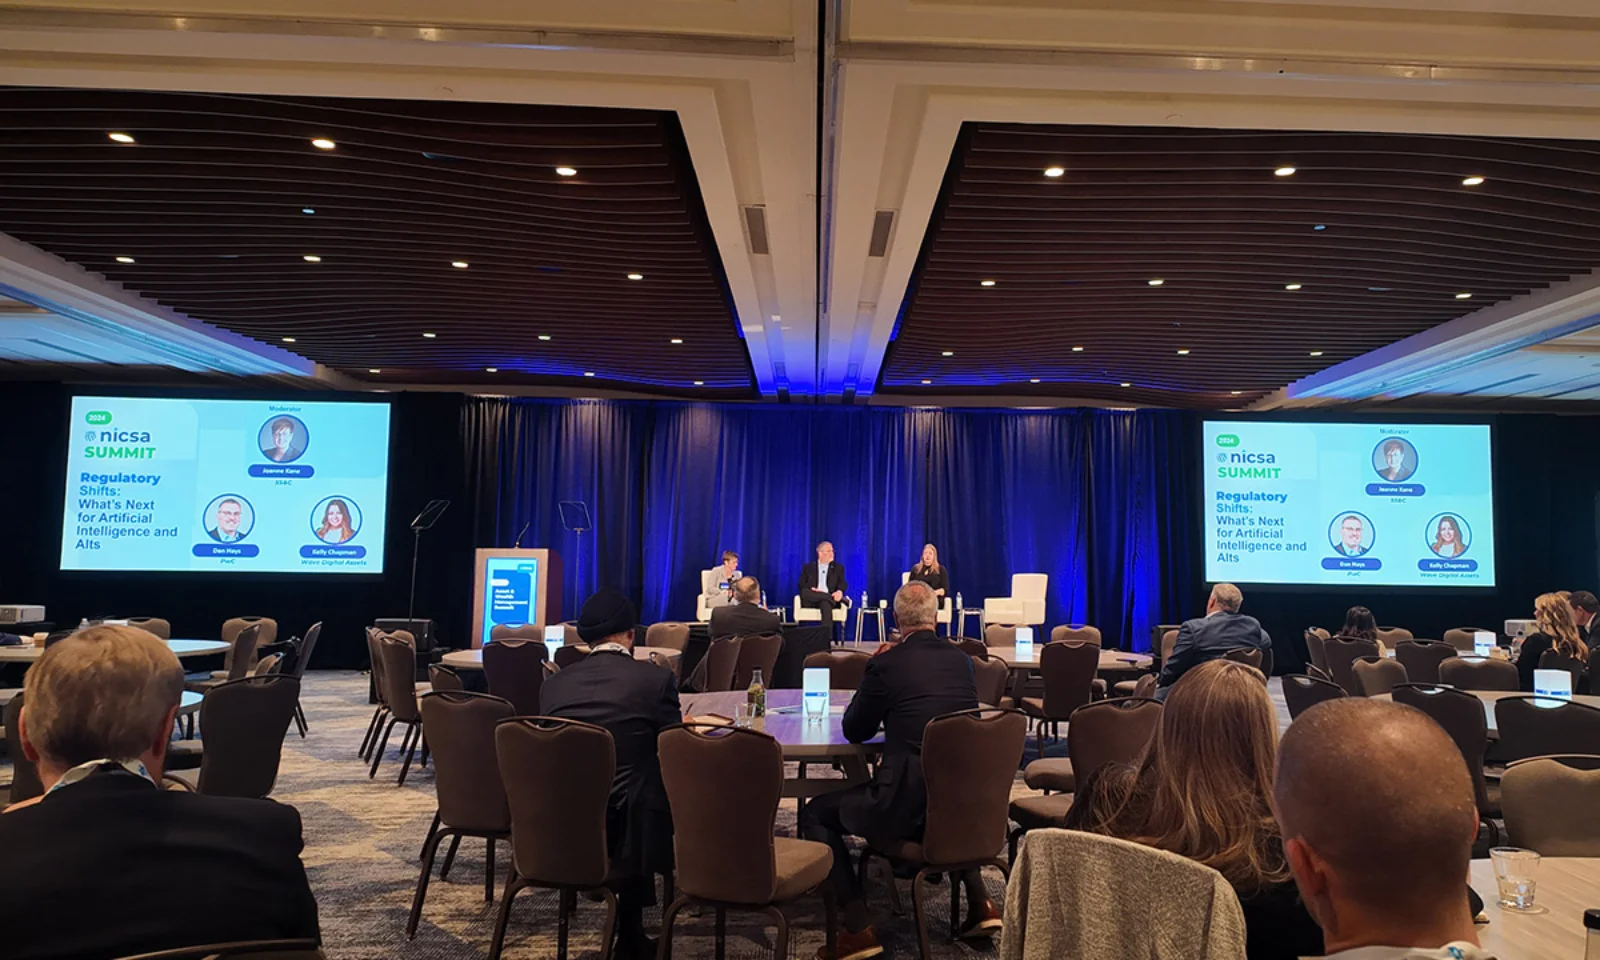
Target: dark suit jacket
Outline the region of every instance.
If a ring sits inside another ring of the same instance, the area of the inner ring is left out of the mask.
[[[813,599],[812,590],[818,587],[818,564],[814,560],[804,565],[802,572],[798,590],[803,602]],[[829,566],[826,589],[829,594],[837,590],[847,596],[849,592],[842,563],[835,559]]]
[[[545,679],[540,692],[541,712],[548,716],[582,721],[605,727],[614,737],[616,765],[607,818],[607,835],[614,879],[641,878],[670,868],[672,861],[672,832],[670,811],[660,772],[656,739],[661,730],[682,721],[675,677],[671,672],[621,653],[601,651],[593,654]]]
[[[1360,547],[1352,549],[1346,547],[1341,540],[1334,548],[1334,552],[1342,556],[1353,557],[1363,556],[1368,550]]]
[[[930,631],[918,631],[868,661],[862,681],[841,722],[845,738],[857,744],[871,739],[881,727],[884,733],[883,756],[868,787],[869,805],[865,835],[868,839],[911,839],[920,836],[926,813],[926,792],[921,763],[923,730],[930,720],[947,713],[976,708],[978,703],[972,660],[961,649]]]
[[[1220,611],[1206,617],[1189,620],[1181,625],[1172,654],[1164,664],[1158,680],[1158,698],[1164,698],[1166,690],[1191,668],[1209,660],[1221,658],[1230,650],[1243,648],[1265,650],[1271,647],[1271,638],[1255,618],[1243,614]]]
[[[292,807],[268,800],[215,797],[157,790],[149,781],[118,771],[100,772],[50,794],[36,804],[0,816],[0,929],[5,931],[0,953],[11,960],[108,958],[202,944],[258,939],[320,938],[317,910],[299,855],[303,844],[299,813]]]
[[[782,622],[778,614],[767,611],[754,604],[736,603],[728,606],[713,608],[710,615],[709,632],[713,638],[740,635],[749,635],[769,633],[781,633]]]

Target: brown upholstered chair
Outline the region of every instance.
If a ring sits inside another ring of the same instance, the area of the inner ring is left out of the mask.
[[[1103,640],[1101,632],[1097,627],[1086,625],[1058,625],[1051,630],[1050,643],[1065,642],[1078,642],[1087,643],[1097,646],[1103,646]]]
[[[425,694],[419,701],[423,730],[432,751],[438,806],[423,847],[421,870],[406,930],[407,939],[414,939],[440,841],[447,836],[453,840],[440,878],[446,875],[463,835],[486,840],[484,901],[494,900],[495,841],[510,838],[511,816],[497,758],[495,736],[498,722],[513,716],[518,708],[508,700],[487,694],[456,691]]]
[[[1529,758],[1510,764],[1503,775],[1501,788],[1507,835],[1517,846],[1532,849],[1547,857],[1600,857],[1600,756],[1563,756]]]
[[[238,634],[252,625],[259,628],[255,648],[249,653],[249,663],[245,666],[246,674],[253,668],[259,650],[277,643],[279,631],[278,623],[274,619],[265,617],[238,617],[225,620],[220,631],[220,639],[232,645]],[[231,650],[225,657],[224,670],[218,673],[227,673],[232,669],[233,655]]]
[[[304,678],[324,625],[320,621],[313,624],[295,648],[293,666],[290,674],[301,681],[302,693],[304,686]],[[305,738],[308,731],[308,723],[301,704],[297,700],[295,712],[295,719],[300,737]]]
[[[429,671],[431,692],[453,692],[465,690],[465,684],[459,673],[451,667],[441,664],[430,664]]]
[[[377,734],[389,712],[385,699],[386,691],[382,679],[382,662],[378,652],[378,639],[382,634],[375,627],[365,627],[365,632],[371,675],[371,682],[376,703],[374,712],[358,752],[358,757],[364,760],[370,759],[370,751],[375,746]]]
[[[1408,675],[1405,667],[1396,660],[1382,657],[1362,657],[1351,664],[1352,676],[1358,696],[1370,697],[1388,693],[1398,684],[1408,682]]]
[[[737,691],[750,686],[753,670],[761,669],[764,684],[770,688],[773,683],[773,671],[783,644],[783,635],[776,633],[744,635],[738,637],[739,649],[732,689]]]
[[[1329,683],[1334,683],[1333,677],[1325,670],[1316,666],[1315,664],[1307,664],[1305,676],[1311,677]]]
[[[204,736],[202,757],[197,783],[199,794],[264,799],[272,790],[281,760],[282,746],[298,700],[300,682],[292,676],[272,674],[225,682],[207,693],[200,707],[200,726]]]
[[[216,671],[209,675],[186,677],[185,688],[197,692],[204,693],[224,683],[248,676],[256,661],[255,653],[264,627],[260,624],[250,624],[235,632],[229,649],[226,654],[227,666],[224,671]]]
[[[739,662],[741,640],[737,637],[713,638],[704,657],[704,682],[703,689],[707,692],[729,691],[734,689],[735,672]]]
[[[1390,626],[1379,626],[1376,628],[1378,641],[1392,650],[1400,641],[1414,639],[1413,632],[1406,628]]]
[[[1452,646],[1460,652],[1469,653],[1475,651],[1475,634],[1479,632],[1496,633],[1494,631],[1479,627],[1460,627],[1447,629],[1440,641]]]
[[[959,648],[970,656],[982,659],[988,659],[988,647],[982,641],[970,638],[960,638],[955,641]]]
[[[984,631],[984,643],[991,647],[1009,647],[1015,645],[1016,631],[1015,626],[996,624],[987,624]]]
[[[1093,699],[1093,682],[1098,669],[1100,648],[1093,644],[1064,642],[1047,644],[1042,648],[1039,658],[1039,670],[1043,677],[1044,689],[1042,698],[1024,697],[1020,704],[1022,711],[1036,721],[1039,755],[1043,756],[1044,729],[1047,722],[1054,728],[1059,721],[1067,720],[1073,712]]]
[[[422,737],[422,721],[417,701],[416,685],[413,680],[416,670],[416,654],[414,646],[395,636],[380,636],[378,640],[378,661],[383,664],[381,680],[385,688],[384,702],[389,711],[389,720],[374,748],[369,778],[374,778],[380,763],[390,734],[397,723],[405,725],[405,733],[399,751],[405,757],[396,785],[403,785],[411,762]]]
[[[649,625],[645,637],[645,646],[650,647],[660,647],[677,650],[681,652],[687,648],[690,632],[689,624],[679,622],[661,622]]]
[[[1530,757],[1562,754],[1585,755],[1600,755],[1600,708],[1576,702],[1551,700],[1528,695],[1501,698],[1495,702],[1494,712],[1498,734],[1497,755],[1508,763]]]
[[[313,939],[280,939],[272,940],[240,941],[227,943],[201,945],[126,956],[118,960],[229,960],[236,957],[249,957],[253,960],[325,960],[325,955]]]
[[[589,653],[591,649],[588,645],[580,643],[564,645],[556,649],[554,659],[556,666],[560,668],[566,668],[584,659]]]
[[[1450,686],[1410,683],[1394,686],[1391,695],[1394,702],[1414,707],[1427,714],[1449,734],[1460,750],[1472,778],[1475,801],[1481,823],[1487,826],[1491,841],[1497,841],[1499,831],[1493,820],[1501,814],[1501,790],[1485,777],[1484,762],[1488,745],[1487,722],[1483,701],[1471,693]]]
[[[1586,668],[1585,662],[1562,653],[1555,649],[1547,649],[1540,657],[1536,668],[1543,670],[1565,670],[1570,674],[1571,680],[1570,691],[1576,693],[1584,692],[1586,688],[1582,681]]]
[[[1109,763],[1133,763],[1142,753],[1160,722],[1162,704],[1151,698],[1118,698],[1081,707],[1073,713],[1068,724],[1069,758],[1043,758],[1029,764],[1023,773],[1026,786],[1046,791],[1047,796],[1019,798],[1011,803],[1010,816],[1020,827],[1010,835],[1011,855],[1014,860],[1017,839],[1028,830],[1061,825],[1069,810],[1077,783],[1085,782],[1094,771]],[[1052,790],[1058,791],[1054,797],[1047,794]]]
[[[1163,666],[1171,656],[1176,644],[1179,632],[1179,629],[1172,629],[1163,632],[1161,637],[1159,661]]]
[[[1236,648],[1226,651],[1224,659],[1246,664],[1258,671],[1262,671],[1263,652],[1259,649]]]
[[[543,642],[538,640],[517,639],[493,641],[482,649],[483,670],[489,693],[512,703],[518,715],[535,715],[539,713],[540,692],[545,675],[544,664],[548,658],[548,652]]]
[[[1440,682],[1464,690],[1517,692],[1520,688],[1520,678],[1516,665],[1505,660],[1459,656],[1440,662]]]
[[[972,658],[979,702],[990,706],[999,707],[1007,706],[1006,693],[1010,678],[1010,667],[1003,661],[996,658]]]
[[[615,741],[605,728],[582,722],[543,717],[518,717],[500,722],[495,729],[496,756],[511,816],[513,860],[495,925],[489,956],[493,960],[500,958],[515,894],[530,886],[558,890],[558,958],[566,960],[568,921],[580,891],[596,894],[607,904],[607,917],[602,930],[602,960],[609,958],[617,908],[614,893],[603,885],[610,869],[605,821],[615,769]]]
[[[1458,655],[1457,648],[1450,644],[1437,641],[1422,641],[1400,641],[1395,647],[1395,660],[1405,667],[1408,681],[1414,683],[1436,684],[1440,682],[1440,667],[1443,662]]]
[[[7,750],[12,766],[12,778],[8,802],[13,804],[39,796],[44,792],[35,764],[27,759],[22,748],[18,721],[23,707],[24,693],[18,692],[5,706],[3,717]]]
[[[730,909],[760,910],[772,918],[776,927],[775,959],[788,960],[788,922],[778,905],[820,889],[825,905],[828,952],[833,955],[835,922],[835,896],[827,880],[834,858],[827,844],[775,836],[776,816],[783,786],[784,764],[781,747],[773,737],[753,730],[681,725],[662,731],[658,739],[661,773],[671,807],[674,827],[677,897],[663,914],[660,956],[670,958],[674,921],[683,906],[694,901],[714,907],[717,923],[717,955],[723,955],[726,913]]]
[[[1292,720],[1317,703],[1330,699],[1336,699],[1347,695],[1343,688],[1330,681],[1307,675],[1289,674],[1282,677],[1282,687],[1286,703]]]
[[[1380,651],[1376,641],[1366,639],[1342,637],[1336,636],[1329,639],[1324,645],[1325,655],[1332,678],[1350,695],[1358,695],[1351,664],[1361,657],[1380,657]]]
[[[164,640],[171,640],[171,625],[169,621],[161,618],[145,617],[128,618],[128,625],[148,632]]]
[[[924,832],[921,841],[880,842],[869,837],[860,855],[859,868],[864,890],[869,858],[873,855],[901,861],[919,868],[912,882],[921,960],[931,957],[924,903],[923,881],[931,873],[956,875],[968,869],[992,864],[1008,875],[1008,862],[1001,856],[1008,834],[1008,809],[1012,785],[1023,753],[1027,731],[1026,716],[1015,710],[980,709],[937,716],[925,726],[923,741],[923,768],[927,800]],[[959,883],[951,882],[951,938],[959,924]]]
[[[272,654],[258,660],[254,668],[250,673],[250,676],[264,676],[279,673],[283,658],[282,654]]]
[[[491,642],[498,642],[504,640],[516,640],[518,639],[539,641],[542,645],[543,637],[543,628],[533,624],[514,625],[504,624],[497,624],[491,630],[490,638]]]
[[[1325,672],[1329,671],[1325,647],[1326,643],[1330,637],[1328,631],[1317,626],[1305,629],[1304,636],[1311,664],[1316,666]]]
[[[804,669],[825,668],[829,669],[829,685],[832,690],[857,690],[867,665],[870,661],[870,655],[862,651],[850,649],[832,649],[808,655],[803,664]]]

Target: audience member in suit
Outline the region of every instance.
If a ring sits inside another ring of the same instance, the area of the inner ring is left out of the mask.
[[[1160,673],[1155,698],[1164,701],[1171,688],[1185,672],[1203,662],[1224,657],[1228,651],[1235,649],[1268,650],[1271,645],[1271,638],[1256,619],[1239,613],[1243,595],[1236,586],[1228,583],[1215,584],[1209,597],[1204,618],[1188,620],[1181,625],[1171,656],[1165,662]]]
[[[828,844],[833,850],[832,882],[842,908],[843,930],[837,935],[837,960],[860,960],[883,953],[871,925],[856,873],[843,838],[852,835],[879,841],[920,838],[926,815],[926,793],[921,760],[922,736],[928,721],[947,713],[978,707],[972,660],[954,645],[935,635],[937,600],[925,583],[911,582],[899,589],[894,600],[895,617],[906,639],[870,659],[858,689],[842,720],[843,733],[852,743],[863,743],[884,730],[883,754],[871,782],[820,796],[806,805],[802,822],[803,836]],[[969,910],[959,935],[963,940],[992,938],[1001,927],[1001,915],[987,896],[980,871],[972,870],[962,876]]]
[[[936,547],[930,543],[924,546],[919,562],[912,567],[908,581],[919,581],[927,584],[941,603],[949,592],[949,579],[947,569],[939,562]]]
[[[183,667],[165,643],[146,631],[123,625],[85,628],[47,649],[26,675],[19,730],[25,755],[36,763],[45,794],[10,807],[0,818],[0,926],[4,933],[3,955],[12,960],[94,960],[220,942],[289,938],[320,939],[317,908],[299,855],[303,845],[300,817],[294,808],[268,800],[215,797],[160,789],[158,785],[184,684]],[[169,909],[162,897],[179,884],[182,907]]]
[[[1461,754],[1447,733],[1419,710],[1389,702],[1353,697],[1321,702],[1299,716],[1284,735],[1278,753],[1273,805],[1289,864],[1305,904],[1322,928],[1328,960],[1421,960],[1425,958],[1488,960],[1477,944],[1472,905],[1461,893],[1479,823],[1471,779]]]
[[[1591,661],[1600,646],[1600,615],[1600,601],[1593,592],[1579,590],[1571,593],[1569,600],[1575,624],[1590,653]]]
[[[1544,653],[1552,649],[1586,664],[1589,659],[1589,649],[1573,619],[1572,608],[1567,597],[1559,593],[1545,593],[1535,599],[1535,620],[1538,630],[1524,639],[1517,661],[1520,689],[1525,692],[1534,692],[1535,672]]]
[[[843,565],[836,560],[832,543],[825,540],[816,546],[816,560],[804,564],[798,590],[802,607],[820,608],[823,623],[832,639],[835,628],[833,613],[835,608],[849,605],[847,594],[848,588]]]
[[[540,691],[541,712],[548,716],[581,721],[605,727],[614,737],[616,768],[606,823],[611,869],[609,884],[619,895],[617,954],[621,959],[655,957],[655,945],[644,935],[643,910],[654,902],[655,873],[669,874],[672,868],[672,822],[658,761],[657,736],[662,729],[682,721],[676,679],[670,671],[632,657],[636,610],[620,592],[604,588],[584,602],[577,625],[580,639],[593,647],[589,655],[546,679]]]
[[[745,577],[736,581],[734,588],[735,604],[712,609],[709,623],[709,631],[712,638],[773,633],[781,633],[782,623],[778,614],[760,608],[761,587],[754,577]]]
[[[1260,672],[1242,663],[1213,659],[1185,673],[1166,702],[1156,732],[1134,765],[1111,764],[1089,774],[1077,793],[1065,825],[1157,847],[1216,869],[1230,882],[1239,898],[1245,916],[1248,960],[1293,960],[1322,953],[1322,932],[1297,894],[1270,805],[1278,718]]]

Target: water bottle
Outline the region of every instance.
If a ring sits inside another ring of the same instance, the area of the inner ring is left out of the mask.
[[[864,609],[868,606],[868,594],[864,589],[861,596],[861,608]]]
[[[1586,937],[1585,960],[1600,960],[1600,909],[1587,909],[1584,914],[1584,925],[1586,929]]]
[[[959,611],[964,609],[964,607],[961,593],[959,591],[956,595],[955,602],[956,609]]]
[[[766,591],[763,589],[761,592],[761,607],[764,609],[769,609],[768,604]]]
[[[77,629],[80,631],[88,629],[90,624],[86,617],[81,619]]]
[[[766,690],[763,683],[761,669],[757,667],[753,669],[751,682],[747,690],[747,702],[752,719],[764,717],[766,710]]]

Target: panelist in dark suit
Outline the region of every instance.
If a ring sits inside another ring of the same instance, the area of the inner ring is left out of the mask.
[[[320,939],[317,909],[300,857],[303,841],[298,811],[275,801],[196,795],[157,787],[185,678],[180,664],[166,644],[142,629],[104,625],[81,631],[49,647],[26,674],[20,732],[24,755],[36,763],[45,794],[11,806],[0,818],[0,930],[4,930],[0,954],[12,960],[95,960],[203,944],[260,939]],[[180,886],[182,909],[165,909],[160,894]]]
[[[809,839],[827,843],[833,850],[832,882],[843,909],[836,954],[840,957],[871,957],[883,952],[870,925],[859,882],[843,838],[849,834],[879,841],[920,839],[926,816],[926,793],[921,754],[924,728],[939,715],[978,707],[972,661],[959,648],[935,635],[937,600],[925,583],[911,582],[900,588],[894,599],[895,618],[905,636],[902,642],[870,659],[857,691],[842,720],[842,732],[852,743],[864,743],[883,729],[884,753],[870,782],[820,796],[805,806],[801,831]],[[959,934],[962,939],[991,938],[1001,927],[1000,913],[988,899],[979,870],[971,870],[961,876],[968,902],[968,917]]]
[[[926,583],[941,602],[948,595],[949,589],[948,571],[939,561],[936,547],[930,543],[924,546],[919,562],[913,566],[909,574],[908,582],[913,580]]]
[[[1181,625],[1173,650],[1160,672],[1155,698],[1164,701],[1172,686],[1188,670],[1206,661],[1223,657],[1229,650],[1244,649],[1268,650],[1271,645],[1271,638],[1256,619],[1239,613],[1243,595],[1235,585],[1220,582],[1214,586],[1208,599],[1205,617],[1187,621]]]
[[[822,621],[831,639],[834,633],[833,611],[837,607],[850,605],[847,597],[848,587],[843,566],[835,558],[833,545],[828,541],[823,541],[816,546],[816,561],[804,564],[798,590],[803,607],[817,608],[821,609]]]
[[[617,955],[624,959],[654,957],[654,946],[643,933],[643,910],[654,902],[654,874],[670,872],[672,865],[672,822],[658,761],[657,736],[662,729],[682,721],[675,676],[669,670],[632,658],[635,618],[634,605],[617,590],[603,589],[584,602],[577,625],[579,638],[593,647],[590,655],[546,679],[540,691],[541,712],[548,716],[581,721],[605,727],[614,737],[616,766],[606,823],[611,869],[609,884],[620,898]]]
[[[782,622],[778,614],[760,608],[761,587],[754,577],[745,577],[736,581],[733,586],[734,604],[715,608],[710,612],[709,631],[712,638],[775,633],[781,633]]]

